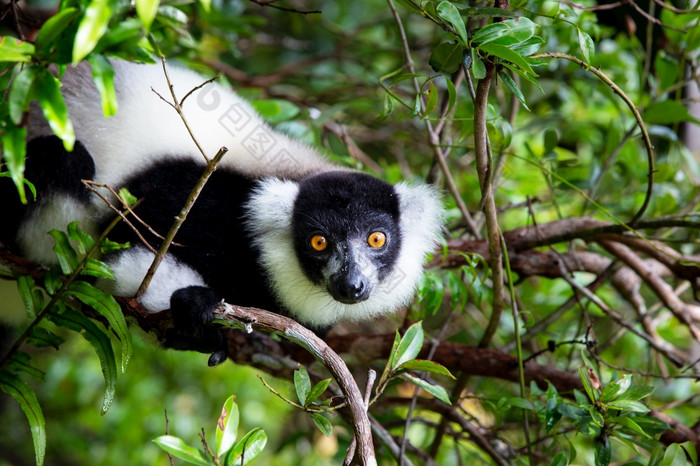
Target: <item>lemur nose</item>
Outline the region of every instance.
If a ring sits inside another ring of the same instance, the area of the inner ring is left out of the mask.
[[[366,281],[366,277],[358,271],[349,273],[341,277],[338,277],[332,282],[329,290],[336,300],[346,304],[352,304],[366,300],[369,296],[369,288]]]

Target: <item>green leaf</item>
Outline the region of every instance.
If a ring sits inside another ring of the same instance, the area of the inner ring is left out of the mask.
[[[60,84],[58,80],[46,70],[42,70],[43,72],[37,74],[34,87],[37,91],[36,94],[44,116],[48,122],[52,130],[62,141],[67,151],[72,151],[75,140],[75,135],[72,123],[69,118],[67,107],[59,89]]]
[[[688,108],[678,101],[670,100],[665,100],[654,104],[647,108],[643,114],[643,118],[646,123],[664,125],[687,121],[700,124],[700,120],[692,116],[689,112]]]
[[[424,380],[407,373],[405,373],[400,375],[400,378],[417,386],[434,396],[448,405],[451,404],[447,391],[441,386],[437,385],[433,385]]]
[[[38,465],[43,465],[46,446],[46,440],[45,423],[42,411],[34,392],[29,385],[16,375],[4,369],[0,369],[0,389],[14,398],[19,404],[29,423],[33,440],[36,463]]]
[[[611,448],[609,438],[607,435],[602,435],[594,441],[595,458],[595,462],[596,466],[605,466],[609,464],[611,459]]]
[[[685,453],[683,449],[679,444],[674,443],[674,444],[669,445],[664,454],[661,462],[661,466],[683,466],[687,464]]]
[[[74,7],[70,7],[62,10],[47,20],[42,26],[36,38],[35,45],[38,53],[48,57],[55,42],[73,22],[80,14],[80,10]]]
[[[628,411],[645,414],[651,410],[642,403],[637,401],[627,400],[616,400],[609,402],[605,404],[610,408]]]
[[[502,71],[498,73],[498,74],[501,79],[511,92],[517,99],[526,110],[530,110],[526,103],[525,98],[522,92],[515,81],[513,79],[508,73]]]
[[[438,92],[432,80],[429,83],[428,97],[426,102],[426,106],[423,118],[427,118],[428,114],[432,112],[436,107],[438,103]]]
[[[80,260],[77,253],[71,243],[68,236],[65,232],[58,230],[53,230],[48,233],[54,238],[55,243],[53,250],[56,254],[62,273],[66,275],[70,274],[78,268],[80,264]]]
[[[538,36],[534,36],[526,40],[509,46],[512,50],[519,55],[526,57],[535,53],[539,50],[542,44],[544,44],[544,39]]]
[[[119,197],[122,201],[123,202],[130,207],[134,206],[138,200],[138,198],[131,194],[127,188],[121,188],[118,192]]]
[[[397,368],[407,361],[415,359],[419,353],[424,341],[424,335],[421,322],[417,322],[408,328],[391,355],[389,360],[389,364],[392,370]]]
[[[621,416],[617,417],[612,417],[608,419],[611,424],[617,424],[626,428],[633,432],[641,435],[648,438],[652,438],[652,436],[645,431],[641,426],[634,421],[634,419],[628,416]]]
[[[432,361],[424,360],[413,359],[405,362],[400,365],[397,369],[402,370],[413,370],[433,373],[446,376],[455,379],[448,369],[441,365]]]
[[[44,286],[48,294],[52,296],[58,292],[64,283],[61,279],[59,271],[57,267],[51,267],[46,273],[44,280]]]
[[[19,195],[20,199],[23,204],[27,203],[24,181],[27,129],[26,127],[7,126],[0,134],[0,140],[2,143],[2,156],[10,175]]]
[[[116,278],[108,265],[101,261],[93,258],[88,258],[85,263],[83,268],[80,273],[81,275],[94,276],[94,277],[110,279],[114,280]]]
[[[330,437],[332,433],[333,428],[331,422],[320,413],[311,413],[311,417],[314,422],[319,429],[325,436]]]
[[[583,55],[585,61],[589,64],[591,64],[591,60],[595,52],[595,46],[593,41],[589,34],[577,28],[579,46]]]
[[[142,23],[147,32],[150,28],[152,23],[156,16],[158,10],[159,4],[159,0],[135,0],[136,11],[138,16]]]
[[[38,74],[44,68],[37,66],[25,66],[14,78],[9,94],[8,100],[10,117],[13,123],[17,125],[21,123],[23,115],[29,109],[29,104],[33,99],[33,85]]]
[[[124,243],[119,243],[112,241],[108,239],[104,239],[100,245],[100,250],[102,254],[107,254],[121,250],[130,248],[130,242]]]
[[[85,13],[79,24],[75,37],[72,60],[75,65],[90,53],[107,30],[110,18],[112,13],[109,0],[91,0],[85,11]]]
[[[213,0],[199,0],[199,2],[203,9],[206,13],[209,13],[211,9],[211,1]]]
[[[451,74],[456,72],[463,63],[463,57],[465,49],[462,45],[457,43],[443,42],[434,48],[429,59],[429,65],[437,72],[441,72]]]
[[[467,46],[469,41],[464,21],[458,9],[449,1],[443,1],[436,8],[437,15],[452,26],[457,33],[458,38],[463,46]]]
[[[9,36],[0,37],[0,62],[30,62],[35,50],[34,44]]]
[[[311,384],[309,374],[303,366],[300,366],[298,370],[294,371],[294,383],[297,395],[301,405],[306,406],[306,401],[311,389]]]
[[[17,350],[11,357],[6,367],[14,373],[24,373],[34,378],[43,382],[45,379],[45,373],[39,369],[31,365],[31,356],[28,354]],[[28,338],[27,341],[28,343],[31,338]],[[35,326],[32,331],[37,328]]]
[[[483,27],[473,33],[472,38],[472,44],[485,44],[496,40],[508,34],[509,29],[504,22],[500,22],[496,23],[493,23]]]
[[[93,80],[100,94],[101,98],[103,113],[105,117],[109,117],[115,115],[118,107],[117,98],[114,82],[114,70],[108,59],[103,55],[94,54],[89,56],[87,59],[91,66]]]
[[[86,282],[82,281],[74,281],[69,287],[65,294],[75,297],[85,304],[92,308],[101,315],[106,318],[111,329],[119,339],[122,347],[121,370],[125,371],[132,352],[132,348],[131,335],[128,328],[123,314],[119,306],[114,297]]]
[[[70,239],[77,243],[78,247],[78,251],[82,254],[85,254],[94,247],[94,241],[92,237],[87,233],[81,230],[77,221],[74,221],[69,224],[67,228],[67,234]]]
[[[393,111],[394,107],[394,103],[393,98],[389,92],[385,92],[383,102],[382,110],[380,114],[375,120],[379,122],[386,120],[390,116]]]
[[[537,29],[537,25],[529,19],[525,17],[510,18],[502,22],[490,24],[476,31],[472,37],[472,42],[483,45],[492,42],[498,42],[502,45],[506,45],[511,46],[518,43],[524,42],[533,37]]]
[[[314,385],[308,394],[306,400],[306,405],[310,404],[317,400],[325,391],[332,380],[331,378],[327,378],[318,382],[318,383]]]
[[[693,465],[693,466],[697,466],[698,462],[698,458],[697,451],[695,445],[692,441],[687,441],[680,444],[687,453],[690,458]]]
[[[601,393],[600,400],[602,402],[606,402],[610,401],[615,400],[626,392],[630,388],[632,381],[631,375],[626,374],[620,379],[611,381],[603,390]]]
[[[231,395],[225,402],[222,408],[221,414],[218,420],[216,428],[216,452],[219,457],[223,457],[233,446],[236,440],[239,421],[239,409],[235,401],[235,396]]]
[[[41,307],[35,306],[34,292],[35,283],[32,277],[28,275],[18,277],[17,282],[17,288],[24,305],[26,313],[28,318],[33,319],[36,317],[37,311]]]
[[[241,465],[240,457],[243,456],[243,464],[247,464],[254,459],[261,453],[265,446],[267,441],[267,437],[264,431],[260,428],[254,428],[242,437],[233,448],[228,456],[227,465]]]
[[[153,442],[165,451],[171,454],[172,456],[192,464],[200,466],[210,466],[212,463],[201,450],[188,445],[181,439],[177,437],[168,435],[162,435],[153,440]]]
[[[568,459],[566,452],[559,452],[553,457],[549,464],[549,466],[566,466],[569,464]]]
[[[31,329],[27,342],[38,347],[52,347],[56,349],[65,341],[62,337],[43,327],[36,326]]]
[[[101,412],[103,415],[107,412],[112,402],[114,396],[117,378],[117,370],[115,357],[109,337],[96,324],[80,313],[64,306],[61,312],[50,312],[49,319],[57,325],[70,329],[80,334],[90,343],[97,354],[101,367],[105,382],[105,390]]]
[[[526,59],[506,46],[494,43],[488,43],[479,46],[479,49],[491,55],[512,63],[516,65],[526,73],[535,76],[539,76],[533,71]]]

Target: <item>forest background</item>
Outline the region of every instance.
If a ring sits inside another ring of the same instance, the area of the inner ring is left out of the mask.
[[[698,263],[700,148],[698,100],[699,12],[691,2],[498,1],[494,3],[398,0],[326,1],[163,0],[84,0],[11,2],[2,2],[0,51],[2,175],[15,180],[23,196],[33,196],[22,180],[26,109],[36,99],[65,142],[72,138],[56,80],[43,70],[52,63],[67,66],[88,59],[101,86],[106,113],[111,103],[108,56],[144,62],[159,54],[227,84],[249,99],[273,126],[323,149],[331,158],[393,182],[427,180],[440,185],[448,212],[445,247],[435,252],[415,303],[405,312],[384,321],[336,328],[326,341],[341,354],[363,393],[370,368],[384,375],[368,398],[375,456],[381,464],[605,464],[631,461],[637,464],[696,464],[700,430]],[[353,439],[353,422],[327,393],[311,400],[309,388],[329,375],[300,347],[257,333],[232,340],[232,362],[208,369],[205,355],[159,350],[134,330],[128,368],[116,375],[128,338],[96,310],[83,309],[91,319],[76,330],[101,335],[102,351],[63,322],[24,312],[54,293],[49,278],[2,248],[2,314],[15,320],[3,329],[0,410],[0,464],[144,464],[169,464],[168,456],[152,440],[168,432],[201,449],[201,429],[212,446],[222,404],[234,394],[242,432],[255,431],[260,464],[341,464]],[[119,302],[134,324],[156,333],[160,324],[144,319],[134,302]],[[31,321],[45,333],[12,346]],[[236,460],[203,452],[203,465]],[[391,349],[398,328],[405,346]]]

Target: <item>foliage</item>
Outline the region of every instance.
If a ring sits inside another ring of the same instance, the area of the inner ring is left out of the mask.
[[[241,465],[246,464],[256,458],[265,446],[267,439],[264,431],[259,428],[252,429],[236,442],[239,419],[239,409],[234,396],[230,396],[224,403],[221,414],[216,425],[216,439],[214,452],[206,441],[202,430],[202,441],[205,450],[198,449],[187,444],[179,437],[168,435],[159,436],[153,442],[174,457],[178,458],[190,464],[201,465]]]
[[[70,149],[76,140],[60,89],[60,71],[85,59],[91,66],[105,116],[119,111],[108,57],[144,62],[161,53],[206,73],[221,73],[277,128],[326,150],[330,157],[394,181],[427,177],[444,186],[449,235],[442,251],[436,251],[416,300],[405,316],[373,325],[374,332],[387,334],[380,355],[369,339],[348,350],[346,361],[356,375],[375,368],[381,374],[368,401],[380,461],[457,463],[642,464],[697,464],[696,437],[677,438],[665,420],[692,427],[700,416],[697,361],[691,355],[698,342],[698,310],[692,291],[698,280],[697,243],[700,168],[692,148],[699,121],[687,85],[698,77],[699,11],[689,2],[636,2],[607,11],[592,1],[575,3],[551,1],[474,2],[365,0],[357,2],[307,1],[266,4],[242,1],[65,0],[39,29],[25,23],[14,2],[2,7],[9,18],[0,41],[2,177],[11,178],[23,203],[36,197],[31,181],[23,179],[27,112],[41,112]],[[289,405],[261,389],[259,379],[230,366],[205,372],[199,355],[167,356],[134,343],[117,302],[93,285],[90,277],[109,279],[109,272],[95,255],[100,244],[73,226],[65,232],[52,232],[60,267],[16,279],[28,318],[14,348],[3,348],[0,387],[19,403],[4,406],[0,448],[7,456],[21,444],[24,463],[33,452],[37,463],[96,462],[103,464],[167,463],[147,440],[163,433],[161,407],[176,405],[177,438],[190,438],[217,416],[212,407],[235,391],[248,435],[262,437],[261,425],[271,441],[257,460],[265,464],[337,464],[353,438],[338,414],[337,388],[319,365],[276,360],[262,352],[247,362],[293,383],[274,389]],[[234,461],[239,406],[229,397],[213,455],[195,449],[202,463]],[[472,355],[485,357],[479,368],[449,358],[476,344]],[[155,409],[147,428],[137,414],[139,405]],[[161,443],[185,452],[184,442],[161,436]],[[84,347],[70,335],[79,332],[88,343]],[[68,409],[51,404],[56,392]],[[485,89],[488,99],[481,108],[477,99]],[[189,402],[172,401],[181,391]],[[110,437],[111,424],[124,426]]]

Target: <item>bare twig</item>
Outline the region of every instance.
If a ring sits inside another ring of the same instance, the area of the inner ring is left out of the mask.
[[[346,400],[353,426],[358,447],[358,457],[362,465],[376,465],[371,434],[371,429],[362,395],[355,381],[344,362],[327,344],[312,332],[293,320],[268,311],[235,306],[223,302],[215,314],[215,323],[221,324],[248,332],[255,329],[276,333],[304,348],[326,366],[338,384]]]
[[[428,131],[430,144],[434,151],[435,159],[440,167],[445,179],[448,190],[454,199],[461,214],[472,235],[477,238],[481,238],[477,226],[462,199],[459,191],[447,165],[443,151],[441,147],[440,138],[437,132],[433,128],[430,119],[424,119]],[[406,60],[406,66],[411,74],[415,74],[415,70],[403,24],[392,0],[387,0],[389,6],[398,28]],[[417,95],[421,95],[419,82],[415,78],[412,80]],[[425,108],[424,98],[420,96],[421,108]]]
[[[577,64],[586,70],[591,72],[612,89],[614,93],[620,96],[633,114],[641,130],[647,153],[648,172],[647,189],[643,203],[636,213],[628,223],[629,226],[634,227],[644,214],[650,203],[653,192],[654,156],[654,152],[650,137],[639,111],[635,105],[619,86],[618,86],[599,69],[571,55],[557,52],[549,52],[531,56],[532,59],[545,58],[559,58],[568,60]]]

